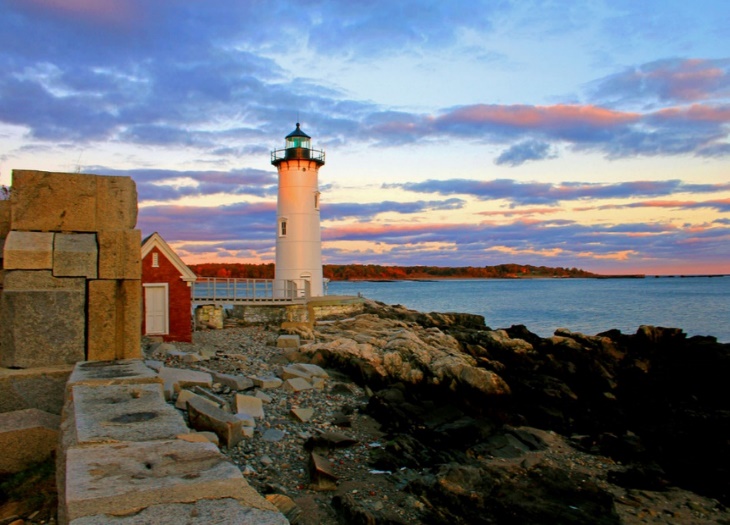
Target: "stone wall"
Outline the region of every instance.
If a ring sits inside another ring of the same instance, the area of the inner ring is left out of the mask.
[[[27,368],[71,364],[79,361],[121,359],[139,357],[141,350],[141,267],[140,260],[141,232],[135,228],[137,217],[137,195],[135,183],[131,178],[14,169],[11,199],[0,203],[0,241],[2,248],[3,289],[0,298],[0,365],[9,368]]]

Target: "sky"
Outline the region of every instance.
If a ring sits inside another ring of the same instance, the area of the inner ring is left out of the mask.
[[[138,226],[144,236],[157,231],[188,264],[207,262],[274,262],[277,174],[269,159],[298,121],[327,159],[319,174],[324,264],[482,266],[509,263],[581,268],[603,274],[730,274],[730,3],[725,0],[471,0],[312,0],[305,2],[275,0],[0,0],[0,184],[11,185],[14,168],[131,176],[140,196]]]

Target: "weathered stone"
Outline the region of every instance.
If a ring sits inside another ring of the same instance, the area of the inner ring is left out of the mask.
[[[278,509],[287,519],[292,524],[298,523],[302,518],[302,511],[291,498],[282,494],[267,494],[265,497],[268,501],[274,504]]]
[[[223,306],[207,305],[201,305],[196,307],[195,312],[195,319],[196,325],[211,329],[223,329]]]
[[[141,230],[120,230],[118,231],[98,231],[97,236],[99,248],[99,262],[98,275],[100,279],[114,279],[137,280],[141,278]]]
[[[282,440],[286,435],[284,431],[277,429],[273,428],[269,428],[263,433],[262,438],[264,441],[271,442],[277,442]]]
[[[189,390],[183,389],[179,393],[175,402],[175,407],[182,410],[187,410],[187,401],[195,397],[200,399],[205,402],[209,403],[217,408],[221,408],[218,404],[211,400],[197,394],[196,394]]]
[[[261,377],[255,376],[251,378],[255,386],[259,388],[266,389],[275,389],[281,387],[282,383],[282,379],[275,377]]]
[[[156,372],[158,372],[164,367],[164,363],[162,361],[154,360],[146,360],[145,359],[144,364]]]
[[[13,412],[0,413],[0,457],[0,474],[20,472],[32,464],[49,458],[56,448],[58,440],[58,429],[60,422],[59,416],[35,409],[27,409]]]
[[[262,402],[267,404],[272,402],[273,398],[269,395],[260,390],[257,390],[255,396],[256,397],[262,400]]]
[[[117,229],[126,230],[132,230],[136,227],[138,209],[136,185],[133,179],[128,177],[112,176],[97,176],[97,214],[96,218],[97,226],[97,231],[109,231]]]
[[[187,401],[188,407],[188,415],[190,426],[196,430],[207,430],[215,432],[228,448],[234,446],[245,437],[242,429],[244,425],[243,421],[224,411],[196,398],[192,398]]]
[[[300,345],[300,339],[299,335],[280,335],[277,339],[277,348],[293,348],[298,349]]]
[[[10,231],[11,227],[10,219],[11,215],[11,209],[9,200],[0,200],[0,239],[4,239]]]
[[[63,403],[65,387],[74,365],[57,365],[59,366],[24,369],[14,369],[0,368],[0,413],[34,408],[60,416]]]
[[[144,364],[143,360],[133,359],[101,362],[83,362],[76,365],[68,381],[68,390],[75,385],[84,385],[97,386],[127,384],[162,383],[163,379],[156,373]]]
[[[327,459],[313,452],[310,452],[309,461],[310,489],[320,491],[328,491],[337,489],[337,477],[331,464]]]
[[[264,412],[262,402],[262,400],[254,396],[240,394],[236,394],[235,398],[236,412],[239,414],[248,414],[255,418],[264,418]]]
[[[292,378],[285,381],[283,385],[283,390],[291,392],[297,392],[305,390],[308,390],[313,388],[312,384],[305,379],[301,378]]]
[[[141,358],[141,296],[142,292],[141,281],[137,280],[89,280],[88,285],[89,290],[88,303],[88,361]]]
[[[316,377],[325,379],[329,378],[329,375],[324,369],[317,365],[308,363],[295,363],[286,368],[299,370],[307,373],[311,377]]]
[[[210,373],[183,369],[164,367],[159,372],[159,377],[167,384],[172,384],[177,392],[182,388],[196,386],[194,385],[209,387],[212,385],[212,378]]]
[[[81,385],[73,386],[71,392],[74,403],[74,419],[77,444],[104,443],[126,441],[144,441],[166,439],[173,439],[179,434],[186,432],[187,428],[183,419],[175,409],[164,401],[162,394],[162,384],[127,384],[123,385],[111,385],[102,387]]]
[[[250,389],[254,387],[254,383],[250,378],[239,375],[233,375],[214,372],[212,373],[214,381],[235,390],[242,391]]]
[[[231,412],[231,407],[229,402],[224,398],[213,393],[198,385],[195,385],[190,388],[194,393],[211,401],[217,406],[226,412]]]
[[[95,234],[73,234],[55,233],[53,249],[53,276],[58,277],[84,277],[88,279],[96,279],[98,266],[98,250]]]
[[[314,415],[314,409],[310,408],[292,408],[289,414],[301,422],[306,422],[312,419]]]
[[[237,413],[233,415],[237,419],[243,422],[243,428],[253,428],[257,425],[255,419],[252,415],[245,413]]]
[[[0,325],[3,329],[0,333],[0,365],[7,367],[19,367],[24,368],[71,364],[84,360],[86,327],[85,318],[85,305],[86,301],[85,282],[84,278],[72,278],[58,279],[53,277],[50,271],[11,271],[5,277],[4,289],[0,297]]]
[[[69,173],[56,173],[28,170],[13,170],[13,196],[11,200],[11,219],[12,227],[17,230],[95,232],[100,230],[131,229],[136,226],[137,206],[136,185],[130,177],[110,177],[94,175]]]
[[[286,381],[286,380],[296,378],[301,378],[309,381],[312,377],[312,375],[306,371],[296,368],[294,368],[291,364],[282,368],[281,374],[281,378]]]
[[[54,233],[46,232],[36,232],[10,231],[5,240],[3,251],[3,267],[7,270],[51,270],[53,266],[53,253]]]
[[[127,516],[115,516],[108,514],[102,514],[75,519],[68,525],[139,525],[144,524],[167,525],[228,525],[235,524],[258,525],[286,525],[290,523],[280,511],[276,511],[247,507],[232,498],[202,499],[192,503],[181,503],[153,505]]]
[[[265,500],[245,482],[239,470],[222,456],[215,445],[208,443],[190,443],[179,440],[133,443],[119,443],[89,447],[73,447],[67,451],[65,505],[65,514],[70,521],[83,517],[105,514],[116,515],[128,515],[150,506],[174,503],[189,503],[206,499],[231,498],[239,500],[244,506],[276,512],[276,508]]]
[[[308,450],[321,449],[328,449],[347,448],[358,443],[357,440],[339,432],[323,432],[305,441],[305,446]]]

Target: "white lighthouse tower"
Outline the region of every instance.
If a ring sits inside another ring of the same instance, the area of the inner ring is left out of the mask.
[[[286,136],[285,149],[271,151],[271,162],[278,170],[277,228],[275,276],[275,295],[279,297],[315,297],[324,295],[321,252],[320,213],[320,193],[318,187],[318,169],[325,164],[324,151],[311,149],[311,137],[302,131],[298,122],[296,129]]]

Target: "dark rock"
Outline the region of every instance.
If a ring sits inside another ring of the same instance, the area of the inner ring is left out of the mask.
[[[327,459],[314,452],[310,452],[309,461],[310,489],[318,491],[328,491],[337,489],[337,477],[331,464]]]
[[[408,525],[408,523],[400,518],[389,514],[368,509],[358,503],[351,494],[335,495],[332,500],[332,505],[341,517],[344,523],[351,525]]]
[[[513,464],[473,466],[452,464],[443,466],[434,473],[415,480],[406,489],[428,500],[431,504],[427,518],[424,522],[431,524],[466,525],[514,523],[524,525],[584,524],[609,525],[619,524],[620,520],[613,507],[612,497],[592,482],[584,479],[584,475],[539,464],[526,468]]]
[[[344,434],[333,432],[324,432],[310,438],[305,442],[304,446],[306,450],[327,449],[329,450],[343,448],[347,448],[358,443],[358,441]]]

